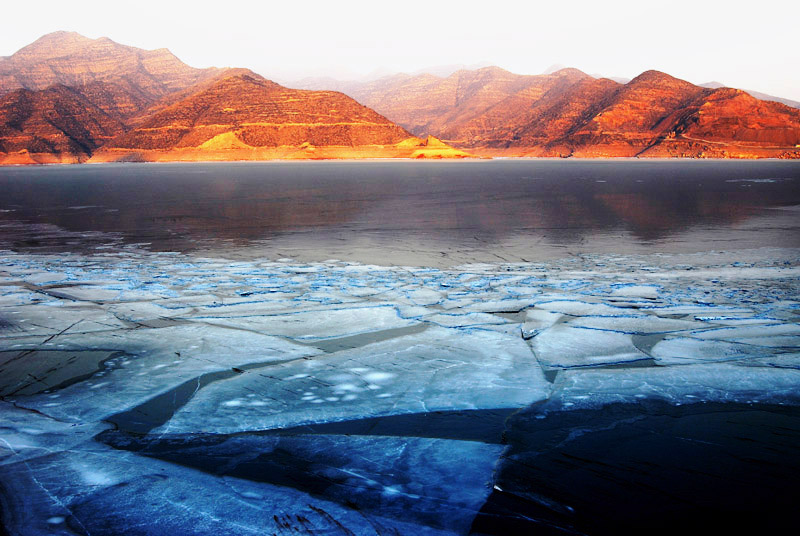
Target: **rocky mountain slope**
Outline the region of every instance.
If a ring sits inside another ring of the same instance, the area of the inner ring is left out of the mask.
[[[45,89],[56,84],[74,87],[99,82],[110,82],[126,86],[132,91],[151,100],[185,88],[218,74],[220,69],[196,69],[185,64],[166,49],[145,50],[119,44],[108,38],[91,39],[74,32],[55,32],[46,35],[7,58],[0,58],[0,94],[22,88],[34,90]]]
[[[760,92],[748,89],[742,88],[741,89],[750,95],[760,100],[775,101],[794,108],[800,108],[800,101],[797,101]],[[700,84],[701,87],[716,89],[729,87],[722,83],[714,81]]]
[[[797,157],[800,140],[800,111],[776,102],[758,100],[742,91],[729,88],[703,88],[657,71],[648,71],[624,84],[609,79],[592,77],[574,69],[563,69],[549,74],[532,76],[515,75],[494,66],[472,71],[460,71],[448,77],[399,75],[348,88],[350,95],[418,135],[432,134],[455,146],[467,149],[476,154],[515,156],[583,156],[587,157],[638,156],[728,157]]]
[[[495,103],[522,90],[535,81],[537,77],[517,75],[496,67],[487,67],[472,71],[461,70],[443,79],[432,74],[410,75],[399,75],[385,78],[351,89],[349,94],[358,101],[386,116],[418,135],[442,135],[450,128],[482,113]]]
[[[0,97],[0,163],[69,163],[83,161],[108,139],[123,132],[125,127],[122,121],[75,89],[60,85],[56,85],[44,90],[36,91],[20,89]]]

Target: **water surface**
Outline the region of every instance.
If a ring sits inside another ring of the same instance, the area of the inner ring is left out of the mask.
[[[448,265],[478,261],[534,261],[588,253],[690,252],[770,246],[800,247],[800,164],[786,161],[629,161],[499,160],[475,162],[308,162],[161,164],[127,164],[0,168],[0,247],[20,251],[84,251],[111,244],[143,244],[156,251],[222,251],[240,257],[292,257],[301,260],[345,259],[383,264]]]

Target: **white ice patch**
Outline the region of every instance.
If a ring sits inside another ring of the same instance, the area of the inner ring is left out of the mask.
[[[698,364],[684,366],[602,370],[566,371],[561,373],[556,384],[556,389],[547,404],[548,408],[562,408],[566,405],[572,409],[591,408],[615,402],[629,402],[643,398],[656,398],[678,404],[702,401],[800,403],[800,370],[747,367],[728,364]]]
[[[544,331],[530,341],[533,351],[544,367],[551,368],[561,368],[591,366],[614,363],[619,363],[644,359],[649,357],[640,351],[633,343],[630,335],[622,333],[572,327],[563,324],[559,324]]]
[[[579,327],[607,331],[612,331],[629,334],[652,334],[667,333],[690,330],[705,327],[699,322],[667,318],[663,318],[653,315],[643,316],[599,317],[582,317],[569,319],[566,324],[573,327]]]
[[[690,338],[669,338],[656,344],[651,351],[652,356],[661,364],[683,364],[697,362],[725,361],[763,357],[772,353],[767,349],[741,343]]]
[[[246,329],[269,335],[289,337],[301,340],[315,340],[348,336],[377,331],[406,327],[414,324],[412,320],[401,318],[393,306],[385,306],[365,307],[351,306],[341,309],[327,309],[295,313],[291,312],[275,315],[256,314],[243,316],[236,316],[228,313],[201,317],[210,324]]]
[[[103,388],[91,388],[97,384],[90,382],[80,382],[59,391],[62,396],[57,406],[48,408],[46,413],[71,422],[102,419],[107,416],[137,405],[159,394],[208,372],[221,371],[248,364],[268,363],[317,355],[322,351],[277,338],[254,333],[196,324],[153,329],[141,329],[112,334],[96,334],[64,335],[59,339],[65,342],[65,350],[77,350],[95,347],[103,347],[126,352],[135,356],[128,365],[110,370],[104,377]],[[26,402],[27,406],[44,410],[48,399],[35,398]],[[177,353],[181,358],[180,363],[173,363]]]
[[[522,327],[523,332],[527,334],[532,334],[550,327],[560,320],[564,316],[560,313],[557,313],[541,309],[531,309],[526,312],[525,320]]]
[[[432,327],[423,332],[328,355],[318,360],[314,375],[289,382],[284,379],[294,376],[304,361],[276,365],[270,368],[268,377],[248,374],[211,384],[197,393],[189,403],[176,413],[168,425],[171,433],[190,433],[208,427],[224,433],[295,426],[305,423],[355,419],[369,416],[463,409],[520,407],[545,398],[550,388],[537,361],[520,336],[512,337],[487,331],[459,331]],[[258,392],[267,404],[241,413],[238,408],[228,408],[223,405],[232,392]],[[337,401],[325,401],[330,397],[337,397]]]
[[[652,300],[657,299],[659,295],[659,287],[652,285],[630,285],[616,286],[611,293],[612,296],[638,298],[642,298]]]
[[[600,303],[595,303],[580,301],[575,301],[557,301],[537,303],[536,307],[543,310],[563,314],[577,316],[584,316],[588,315],[597,316],[612,316],[610,317],[638,315],[634,309],[616,307]]]

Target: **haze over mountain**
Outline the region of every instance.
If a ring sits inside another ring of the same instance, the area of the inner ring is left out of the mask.
[[[445,77],[428,73],[395,75],[336,88],[344,91],[288,89],[246,69],[194,69],[164,49],[148,51],[121,45],[106,38],[90,39],[68,31],[47,35],[0,62],[0,164],[133,160],[220,160],[297,158],[432,157],[496,156],[657,157],[800,157],[800,111],[777,102],[759,100],[738,89],[699,87],[657,71],[648,71],[626,83],[592,76],[566,67],[544,75],[518,75],[495,66],[459,70]]]
[[[218,73],[220,69],[196,69],[185,64],[166,49],[148,51],[119,44],[108,38],[90,39],[74,32],[59,31],[44,36],[9,57],[0,58],[0,95],[19,88],[37,90],[60,84],[67,86],[81,86],[96,82],[110,82],[126,86],[129,90],[149,99],[153,99],[186,88]]]
[[[745,92],[758,99],[778,102],[794,108],[800,108],[800,101],[774,96],[761,92],[747,89],[743,89]],[[708,82],[699,84],[702,87],[714,89],[729,87],[717,81]]]

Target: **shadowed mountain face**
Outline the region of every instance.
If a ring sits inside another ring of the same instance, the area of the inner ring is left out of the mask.
[[[29,153],[39,154],[38,161],[44,163],[83,161],[106,140],[122,132],[125,128],[118,113],[110,113],[90,100],[78,90],[57,84],[45,90],[35,91],[24,89],[14,91],[0,98],[0,162],[3,154],[16,153],[20,155],[16,163],[35,163]]]
[[[480,154],[515,156],[620,156],[799,157],[797,146],[800,142],[800,111],[776,102],[761,101],[740,90],[700,87],[657,71],[647,71],[626,84],[603,78],[594,78],[574,69],[563,69],[549,74],[533,76],[515,75],[494,66],[472,71],[460,71],[446,78],[429,75],[396,75],[365,84],[348,86],[350,95],[418,135],[431,134]]]

